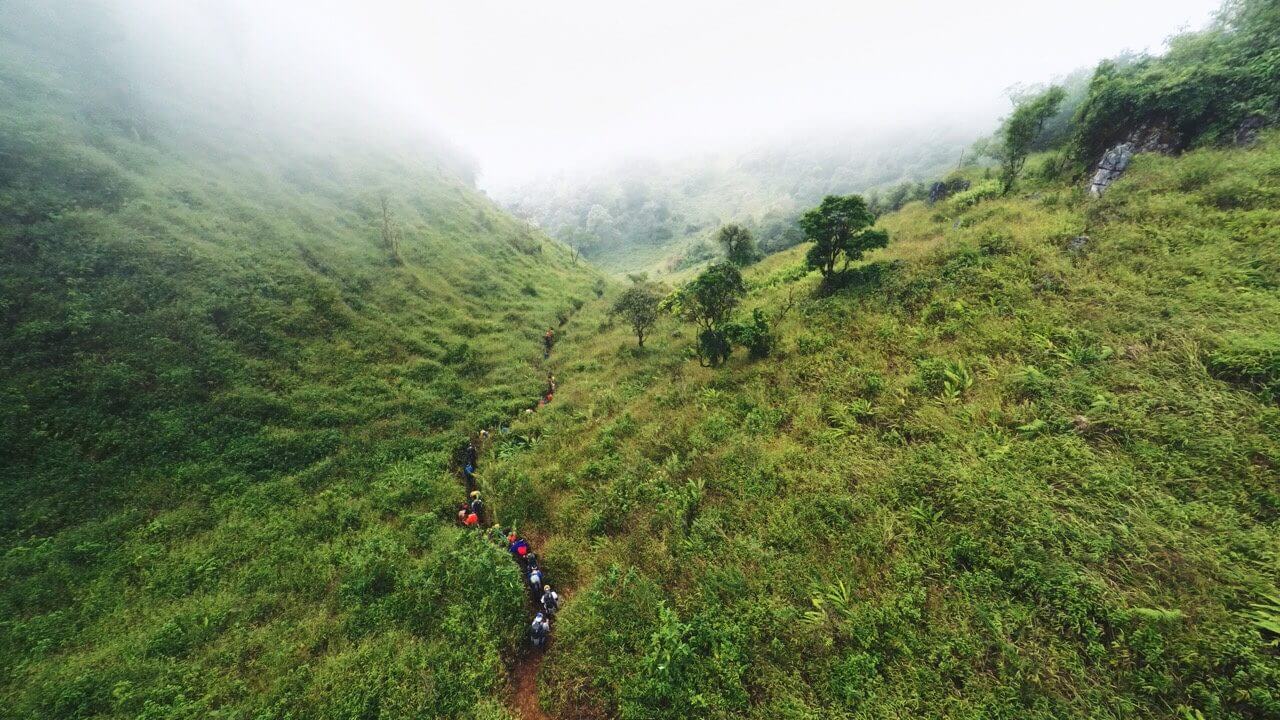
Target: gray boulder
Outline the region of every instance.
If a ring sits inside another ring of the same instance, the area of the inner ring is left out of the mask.
[[[1099,162],[1090,180],[1089,191],[1092,196],[1098,197],[1117,179],[1124,173],[1134,156],[1140,153],[1155,152],[1162,154],[1170,154],[1178,148],[1177,138],[1166,128],[1155,126],[1143,126],[1130,133],[1125,140],[1109,149]]]

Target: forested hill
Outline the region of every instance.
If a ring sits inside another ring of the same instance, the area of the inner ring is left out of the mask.
[[[758,237],[764,250],[775,251],[797,244],[802,238],[793,223],[799,211],[817,202],[825,194],[875,191],[888,197],[913,190],[917,183],[941,176],[960,162],[980,130],[952,125],[945,128],[882,130],[871,133],[835,133],[824,137],[763,144],[741,151],[710,154],[680,160],[635,162],[614,166],[580,179],[543,180],[497,193],[512,213],[528,219],[558,239],[581,247],[586,258],[613,272],[673,273],[703,263],[716,255],[710,238],[721,225],[732,222],[746,224]]]
[[[379,138],[372,151],[350,135],[298,122],[285,129],[253,126],[251,112],[226,121],[188,96],[157,99],[99,49],[107,29],[31,21],[10,4],[0,15],[0,577],[0,716],[18,718],[271,716],[354,717],[381,705],[441,716],[473,711],[502,684],[502,664],[521,640],[524,619],[518,573],[499,552],[450,526],[458,489],[450,458],[470,433],[514,414],[540,391],[538,339],[549,324],[572,336],[574,309],[593,296],[595,277],[560,245],[505,214],[471,188],[464,163],[437,148]],[[59,4],[30,6],[60,22]]]

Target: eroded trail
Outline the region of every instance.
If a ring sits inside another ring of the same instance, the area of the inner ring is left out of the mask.
[[[542,711],[538,699],[538,678],[544,658],[543,652],[535,651],[522,658],[514,667],[511,678],[513,692],[511,709],[521,720],[549,720],[549,716]]]

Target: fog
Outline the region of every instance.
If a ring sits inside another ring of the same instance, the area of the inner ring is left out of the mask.
[[[496,192],[547,174],[584,170],[627,157],[666,157],[837,131],[867,134],[901,126],[989,128],[1008,107],[1007,92],[1012,85],[1042,82],[1125,51],[1159,51],[1169,34],[1208,22],[1219,0],[1074,0],[1067,2],[1000,0],[978,4],[936,0],[737,2],[643,2],[469,0],[454,2],[337,2],[330,0],[207,0],[189,3],[118,0],[129,42],[154,44],[159,63],[181,83],[214,97],[252,96],[256,114],[291,122],[336,121],[376,131],[419,129],[442,135],[471,154],[480,166],[482,186]]]

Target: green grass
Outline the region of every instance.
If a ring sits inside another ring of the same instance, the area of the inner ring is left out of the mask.
[[[580,327],[569,317],[592,293],[597,274],[571,262],[567,250],[499,211],[434,156],[367,152],[299,127],[290,143],[200,124],[181,126],[153,116],[144,134],[111,123],[73,73],[33,71],[40,64],[17,44],[0,45],[0,354],[0,718],[501,717],[498,698],[527,623],[519,572],[502,551],[451,525],[461,490],[453,457],[470,433],[507,421],[541,390],[540,334],[550,324],[570,338]],[[388,199],[396,248],[384,241],[380,202]]]
[[[892,236],[836,293],[818,293],[817,276],[797,271],[803,248],[770,257],[751,270],[748,304],[776,315],[792,299],[775,357],[750,363],[743,352],[718,371],[685,359],[695,333],[667,320],[637,352],[626,327],[610,325],[594,303],[583,317],[599,331],[564,344],[563,388],[553,408],[516,427],[521,441],[486,478],[499,515],[538,526],[550,570],[574,589],[543,671],[542,700],[550,710],[582,717],[754,717],[1263,718],[1280,714],[1280,659],[1268,604],[1280,584],[1280,408],[1276,404],[1276,321],[1280,312],[1280,140],[1273,133],[1258,150],[1200,150],[1179,158],[1145,157],[1099,202],[1061,185],[1030,180],[1013,196],[912,205],[881,220]],[[1078,252],[1068,244],[1082,233],[1090,238]]]

